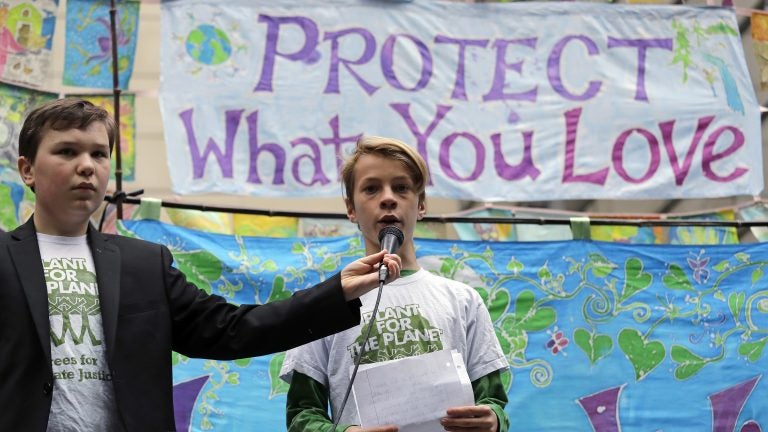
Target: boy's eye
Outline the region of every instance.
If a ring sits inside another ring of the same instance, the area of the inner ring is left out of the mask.
[[[393,189],[397,192],[402,193],[407,192],[410,190],[410,186],[406,184],[401,184],[399,185],[395,185]]]
[[[63,148],[58,151],[59,154],[67,156],[70,156],[75,154],[75,152],[73,149],[69,148]]]
[[[109,155],[105,152],[101,151],[97,151],[93,153],[92,156],[96,158],[107,158],[108,156]]]
[[[363,188],[362,191],[367,194],[371,194],[376,192],[378,188],[376,186],[372,185],[368,185]]]

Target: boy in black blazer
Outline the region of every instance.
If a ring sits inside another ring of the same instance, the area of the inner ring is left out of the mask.
[[[107,112],[81,99],[62,99],[42,105],[28,115],[20,132],[18,168],[21,178],[36,194],[35,213],[26,223],[9,233],[0,233],[0,408],[0,430],[28,431],[65,430],[142,431],[175,430],[172,395],[171,349],[188,356],[224,360],[263,355],[284,350],[356,325],[360,318],[358,297],[377,286],[377,266],[383,260],[393,280],[399,275],[400,259],[383,251],[353,262],[331,278],[284,301],[261,305],[235,306],[192,285],[172,264],[173,258],[168,248],[149,242],[100,233],[89,224],[90,216],[102,205],[109,178],[111,152],[118,129]]]

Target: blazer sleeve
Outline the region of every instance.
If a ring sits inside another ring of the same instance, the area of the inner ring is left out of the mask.
[[[184,274],[172,266],[173,257],[168,249],[163,246],[161,251],[166,293],[173,326],[173,350],[188,356],[225,360],[263,355],[286,350],[341,331],[358,324],[360,320],[360,301],[356,299],[348,302],[344,299],[339,273],[313,287],[295,292],[290,298],[261,305],[232,305],[220,296],[210,295],[188,282]]]

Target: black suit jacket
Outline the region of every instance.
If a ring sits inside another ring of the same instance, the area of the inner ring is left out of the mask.
[[[119,416],[128,431],[166,431],[175,429],[173,413],[171,350],[193,357],[223,360],[257,356],[282,351],[348,328],[360,322],[359,301],[345,302],[338,274],[315,287],[297,292],[289,299],[260,306],[252,305],[234,306],[220,297],[209,295],[188,282],[182,273],[172,266],[172,255],[166,247],[145,241],[100,233],[89,226],[88,239],[95,264],[108,362],[112,373]],[[31,220],[10,233],[0,233],[0,431],[46,431],[53,387],[47,293],[34,224]]]

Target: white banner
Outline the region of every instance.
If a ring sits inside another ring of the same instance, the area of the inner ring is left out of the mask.
[[[517,201],[602,198],[621,199],[713,197],[760,193],[763,184],[759,109],[744,58],[738,26],[732,9],[678,6],[620,5],[565,2],[540,3],[470,4],[433,1],[398,3],[357,0],[290,1],[233,0],[225,3],[199,0],[163,1],[161,103],[173,190],[182,194],[217,192],[271,196],[339,196],[339,158],[349,151],[360,134],[391,136],[412,144],[426,158],[431,174],[430,195],[485,201]]]

